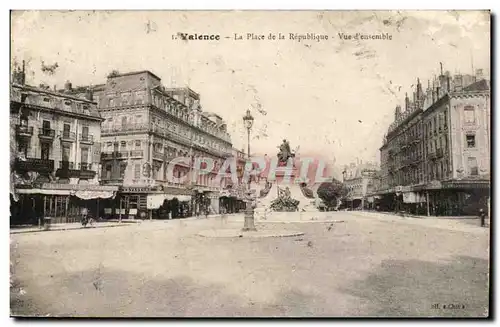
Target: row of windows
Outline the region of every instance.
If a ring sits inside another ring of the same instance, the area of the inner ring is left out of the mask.
[[[191,133],[189,128],[184,127],[174,124],[167,122],[163,125],[161,119],[157,117],[153,117],[152,119],[154,126],[157,126],[161,128],[165,127],[169,131],[176,133],[185,137],[189,139],[191,138]],[[193,141],[209,147],[221,151],[228,151],[228,148],[221,144],[215,141],[214,139],[205,137],[201,135],[194,133],[193,137]],[[130,127],[141,122],[142,119],[142,115],[137,115],[132,119],[126,116],[121,116],[121,129],[126,131]],[[109,117],[103,126],[105,128],[113,124],[113,117]]]

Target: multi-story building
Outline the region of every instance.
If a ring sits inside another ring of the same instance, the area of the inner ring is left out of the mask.
[[[365,163],[361,162],[357,162],[344,167],[343,176],[343,181],[348,193],[342,204],[343,207],[353,209],[357,209],[361,208],[366,209],[373,209],[374,202],[374,198],[371,194],[377,189],[379,181],[378,177],[379,173],[379,169],[376,164],[369,162]]]
[[[244,194],[246,187],[247,187],[243,181],[244,170],[247,161],[245,153],[235,148],[232,148],[232,156],[236,162],[236,177],[237,183],[234,183],[230,166],[226,171],[226,174],[224,184],[225,186],[223,191],[221,192],[220,203],[221,208],[224,208],[225,212],[230,213],[234,213],[244,209],[246,205],[244,201]]]
[[[476,214],[479,208],[485,208],[489,197],[490,179],[490,92],[489,81],[483,78],[481,70],[477,70],[476,75],[456,75],[452,77],[448,72],[440,74],[427,89],[424,94],[419,81],[412,102],[406,96],[404,113],[398,105],[395,111],[395,120],[391,125],[380,149],[381,167],[381,189],[377,192],[383,196],[380,205],[385,210],[406,210],[417,214],[440,215],[453,215]]]
[[[159,77],[148,71],[109,75],[106,84],[93,86],[93,97],[104,120],[102,127],[102,179],[105,184],[119,185],[121,197],[120,212],[126,216],[148,211],[151,218],[152,210],[166,205],[173,216],[184,216],[191,212],[197,212],[202,203],[205,208],[209,202],[213,211],[218,211],[219,203],[219,191],[225,185],[214,185],[216,172],[222,161],[231,155],[231,140],[226,128],[226,124],[219,115],[202,111],[199,94],[187,87],[170,89],[163,86]],[[198,174],[196,180],[189,178],[187,182],[179,183],[171,179],[168,175],[172,160],[183,156],[185,161],[172,165],[173,176],[178,178],[187,175],[191,177],[196,159],[209,157],[216,162],[214,170],[207,174]],[[83,90],[79,89],[74,91],[83,95]]]
[[[103,187],[99,185],[100,147],[100,125],[103,120],[98,113],[96,103],[64,93],[53,91],[46,86],[35,87],[24,84],[24,71],[16,70],[11,85],[10,114],[12,172],[13,216],[13,223],[47,217],[51,217],[55,223],[79,220],[79,208],[83,205],[93,207],[93,215],[99,215],[99,210],[94,204],[84,203],[77,198],[88,200],[103,197],[111,197],[118,187]]]

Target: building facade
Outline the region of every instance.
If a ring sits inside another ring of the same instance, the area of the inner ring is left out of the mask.
[[[39,218],[52,217],[54,222],[66,222],[78,220],[80,207],[89,205],[93,206],[93,215],[99,215],[99,208],[95,208],[95,203],[82,203],[87,200],[112,197],[117,187],[101,187],[99,183],[101,133],[100,126],[103,119],[99,115],[96,103],[89,100],[75,97],[67,93],[56,92],[43,85],[35,87],[24,84],[24,71],[17,70],[14,75],[11,85],[10,114],[11,149],[11,188],[13,211],[13,223],[28,222],[35,223]]]
[[[486,209],[490,186],[490,90],[489,81],[483,78],[481,70],[474,75],[456,75],[452,77],[448,72],[442,74],[423,92],[419,80],[411,102],[407,95],[405,102],[405,112],[398,106],[395,111],[395,121],[391,124],[380,149],[381,171],[381,188],[376,192],[382,197],[380,205],[384,210],[404,210],[415,214],[447,216],[464,215],[475,215],[480,208]]]
[[[174,218],[189,215],[209,208],[215,212],[219,211],[219,192],[225,185],[214,185],[217,170],[222,161],[231,155],[231,141],[226,129],[226,124],[219,115],[202,111],[199,94],[187,87],[183,88],[170,89],[163,86],[159,77],[149,71],[142,71],[109,75],[105,84],[94,86],[92,95],[104,120],[102,124],[102,183],[120,186],[121,201],[118,206],[119,212],[126,217],[145,213],[154,218],[159,209]],[[197,159],[209,157],[215,162],[214,170],[207,174],[194,174]],[[169,177],[169,168],[172,176],[177,178],[188,176],[185,182],[177,182]],[[172,166],[170,161],[180,157],[186,158],[181,162]],[[74,91],[83,95],[82,89]]]
[[[374,195],[372,195],[378,187],[379,181],[379,169],[376,164],[369,162],[367,163],[360,162],[356,163],[352,163],[348,166],[344,166],[343,177],[343,181],[348,193],[341,206],[348,209],[374,209]]]

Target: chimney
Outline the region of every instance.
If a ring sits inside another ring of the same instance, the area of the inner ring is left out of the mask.
[[[57,92],[57,88],[56,85],[53,85],[53,91],[56,92]]]
[[[72,84],[69,80],[67,81],[66,82],[64,86],[64,90],[67,91],[71,91],[72,89]]]
[[[25,79],[26,75],[25,70],[25,61],[23,60],[22,64],[22,68],[20,80],[21,84],[25,85]]]
[[[405,93],[405,111],[409,110],[409,100],[408,95],[409,94]]]
[[[476,77],[476,80],[480,80],[484,78],[483,71],[483,69],[476,69],[475,73]]]
[[[395,109],[395,116],[394,120],[396,121],[400,119],[399,118],[401,115],[401,106],[397,105]]]
[[[85,98],[90,101],[93,101],[93,92],[91,88],[89,88],[91,87],[87,88]]]

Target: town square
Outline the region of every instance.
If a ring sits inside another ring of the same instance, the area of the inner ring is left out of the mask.
[[[10,98],[10,311],[12,317],[295,317],[421,317],[490,317],[491,143],[490,11],[379,11],[309,11],[277,12],[195,11],[12,11]]]

